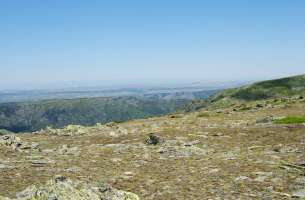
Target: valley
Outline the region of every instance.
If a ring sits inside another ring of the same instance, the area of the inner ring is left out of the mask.
[[[64,186],[60,193],[64,196],[68,194],[66,188],[74,188],[72,180],[79,181],[83,184],[91,184],[114,189],[87,190],[75,190],[78,195],[99,195],[103,196],[110,195],[107,191],[126,191],[132,194],[124,199],[178,199],[280,199],[305,198],[304,183],[304,159],[305,125],[302,120],[305,116],[305,100],[302,93],[277,96],[256,100],[245,100],[234,97],[226,98],[225,91],[205,101],[204,107],[191,112],[177,112],[173,114],[143,119],[136,119],[123,122],[114,122],[89,126],[70,125],[60,129],[48,128],[37,132],[18,135],[8,135],[0,137],[0,156],[1,164],[0,195],[14,198],[16,193],[23,190],[30,185],[36,185],[19,194],[18,199],[44,199],[49,196],[59,194],[57,190],[50,190],[59,184]],[[58,180],[59,175],[65,178],[58,182],[52,182],[45,183],[49,180]],[[73,199],[83,199],[74,194]],[[305,86],[301,82],[300,87]]]

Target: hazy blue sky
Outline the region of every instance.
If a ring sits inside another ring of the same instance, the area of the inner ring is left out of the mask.
[[[305,73],[305,0],[299,0],[161,0],[50,0],[0,0],[0,82],[1,88],[10,87],[22,87],[31,84],[42,85],[48,83],[67,81],[107,80],[117,82],[160,80],[218,80],[259,79]]]

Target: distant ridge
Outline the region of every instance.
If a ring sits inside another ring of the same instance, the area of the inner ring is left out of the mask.
[[[214,101],[224,98],[232,98],[249,101],[254,100],[261,100],[271,98],[285,97],[299,94],[305,92],[305,75],[300,75],[296,76],[264,81],[245,86],[238,88],[233,89],[229,89],[219,93],[214,97]]]
[[[229,106],[233,104],[246,102],[253,101],[265,100],[275,98],[280,98],[291,97],[297,95],[305,95],[305,75],[297,75],[299,76],[294,76],[276,79],[263,81],[240,87],[236,88],[227,89],[219,92],[212,96],[206,100],[196,100],[185,106],[185,111],[192,111],[208,107],[225,107]]]
[[[189,100],[164,100],[158,99],[152,100],[133,97],[100,97],[96,98],[64,99],[45,100],[30,102],[4,103],[0,103],[0,129],[4,129],[15,132],[21,132],[36,131],[51,126],[51,127],[60,128],[70,124],[76,124],[89,126],[98,123],[105,123],[115,121],[124,121],[134,119],[150,117],[174,112],[185,104]]]

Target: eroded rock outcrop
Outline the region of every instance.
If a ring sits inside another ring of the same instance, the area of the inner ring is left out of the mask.
[[[45,130],[41,131],[51,135],[66,136],[75,136],[82,135],[86,134],[86,128],[82,126],[78,125],[69,125],[61,129],[55,129],[48,127]]]
[[[3,135],[5,136],[0,136],[0,146],[4,146],[10,148],[14,150],[20,151],[27,150],[35,150],[39,149],[39,144],[37,143],[31,143],[23,141],[18,137],[14,135]]]

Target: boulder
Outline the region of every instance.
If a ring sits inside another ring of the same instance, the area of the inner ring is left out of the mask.
[[[9,148],[13,148],[11,149],[20,151],[24,150],[35,150],[39,149],[39,144],[37,143],[30,143],[22,141],[20,138],[14,135],[3,135],[5,136],[0,136],[0,146],[4,146]]]
[[[155,133],[150,133],[147,139],[146,140],[146,144],[151,145],[156,145],[162,143],[164,140],[160,137],[154,134]]]

